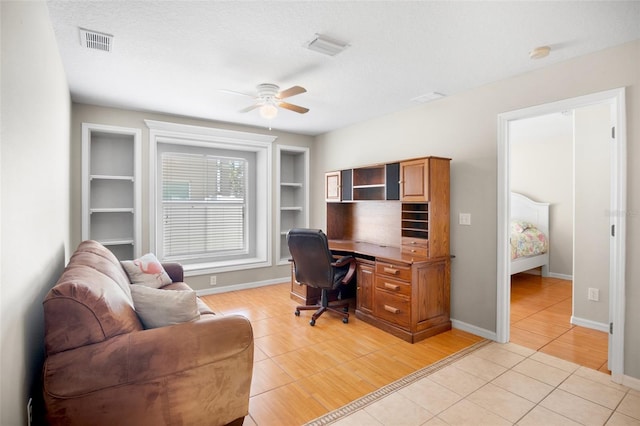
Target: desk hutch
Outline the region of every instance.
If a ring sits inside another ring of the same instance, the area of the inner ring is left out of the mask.
[[[356,317],[412,343],[450,329],[450,251],[449,240],[450,218],[450,158],[427,157],[404,161],[330,172],[325,174],[325,192],[327,215],[327,234],[331,250],[336,254],[353,254],[357,260]],[[291,297],[302,303],[315,304],[320,294],[316,289],[301,286],[292,279]]]

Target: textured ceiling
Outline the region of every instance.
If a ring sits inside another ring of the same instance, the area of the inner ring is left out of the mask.
[[[244,114],[238,111],[252,104],[251,98],[222,91],[227,90],[253,94],[259,83],[274,83],[284,89],[294,85],[304,86],[308,92],[287,100],[310,109],[304,116],[283,109],[271,123],[273,129],[314,135],[418,105],[410,99],[434,91],[450,95],[575,57],[640,38],[640,1],[544,1],[474,2],[444,1],[85,1],[53,0],[47,3],[73,99],[77,102],[180,115],[264,127],[270,124],[255,110]],[[316,32],[348,42],[350,47],[334,57],[326,56],[303,48]],[[83,48],[80,43],[79,27],[115,35],[111,53]],[[553,47],[549,57],[538,60],[529,60],[528,51],[541,44]]]

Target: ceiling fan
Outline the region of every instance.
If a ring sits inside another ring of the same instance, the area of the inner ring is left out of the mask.
[[[260,115],[264,118],[268,119],[272,119],[276,117],[278,112],[278,107],[286,109],[297,113],[304,114],[310,110],[304,107],[285,102],[282,100],[300,94],[305,93],[306,89],[300,86],[293,86],[281,92],[278,85],[269,83],[264,83],[257,86],[257,96],[252,96],[237,92],[227,92],[240,94],[253,97],[256,100],[254,104],[239,111],[245,113],[253,110],[259,108]]]

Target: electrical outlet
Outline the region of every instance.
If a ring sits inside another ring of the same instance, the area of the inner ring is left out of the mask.
[[[459,216],[459,224],[462,225],[471,225],[471,214],[469,213],[460,213]]]
[[[217,276],[210,276],[209,285],[212,286],[216,286],[217,284]]]
[[[589,288],[588,291],[588,300],[595,301],[599,301],[599,289],[595,288]]]
[[[31,426],[33,422],[32,403],[32,398],[29,398],[27,404],[27,416],[28,426]]]

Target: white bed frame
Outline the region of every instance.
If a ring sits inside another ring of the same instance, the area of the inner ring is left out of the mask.
[[[537,228],[545,234],[550,242],[549,229],[549,203],[536,202],[521,194],[511,192],[511,201],[510,205],[511,219],[518,219],[527,221],[535,224]],[[511,275],[538,267],[542,267],[541,274],[545,277],[549,275],[549,252],[539,255],[517,258],[511,261],[510,270]]]

